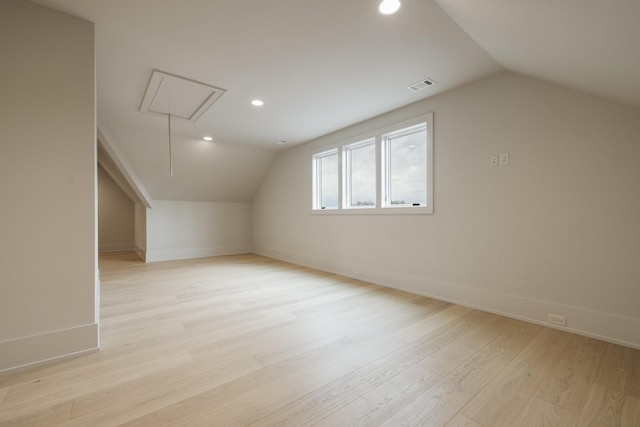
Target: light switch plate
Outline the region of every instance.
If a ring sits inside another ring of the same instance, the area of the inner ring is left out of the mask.
[[[499,156],[499,162],[498,162],[500,166],[504,166],[509,164],[509,153],[507,152],[505,153],[501,153]]]

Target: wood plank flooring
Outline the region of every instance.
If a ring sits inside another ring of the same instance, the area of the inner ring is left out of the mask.
[[[132,253],[103,254],[100,259],[102,287],[100,352],[0,378],[0,426],[355,426],[438,426],[455,427],[544,426],[640,426],[640,351],[373,285],[255,255],[234,256],[144,264]]]

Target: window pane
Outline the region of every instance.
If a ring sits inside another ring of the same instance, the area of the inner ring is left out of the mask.
[[[338,209],[338,156],[337,152],[333,154],[324,156],[319,158],[320,180],[320,207],[323,209]]]
[[[358,140],[352,139],[320,148],[321,151],[312,152],[312,208],[318,215],[322,209],[331,214],[357,215],[366,214],[422,215],[433,213],[433,137],[431,133],[433,118],[433,112],[383,128],[368,132]]]
[[[349,173],[349,179],[350,185],[349,192],[350,198],[349,202],[351,207],[375,207],[376,201],[376,158],[375,141],[366,145],[355,148],[348,149]]]
[[[388,138],[388,172],[389,176],[387,200],[387,205],[416,205],[425,206],[427,202],[427,140],[426,129],[423,129],[394,136]]]

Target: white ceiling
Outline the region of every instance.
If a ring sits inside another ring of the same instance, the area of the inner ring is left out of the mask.
[[[284,148],[274,143],[284,139],[295,145],[385,112],[506,69],[559,83],[635,106],[640,106],[640,24],[640,1],[636,0],[436,0],[402,0],[402,7],[396,15],[382,16],[377,11],[377,0],[33,0],[38,3],[96,22],[98,120],[111,130],[127,159],[154,199],[232,201],[251,201],[277,150]],[[154,68],[228,90],[196,123],[174,122],[175,177],[168,177],[166,119],[137,111]],[[439,84],[414,94],[405,87],[427,76]],[[204,155],[199,144],[204,135],[212,135],[219,154]],[[265,100],[265,107],[257,108],[249,104],[254,97]],[[221,184],[238,183],[233,197]]]
[[[506,69],[614,100],[635,107],[640,107],[640,0],[537,0],[533,1],[515,0],[436,0],[469,35]]]

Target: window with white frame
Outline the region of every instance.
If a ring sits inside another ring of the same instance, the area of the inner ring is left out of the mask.
[[[433,112],[422,116],[374,131],[348,140],[322,147],[313,154],[313,212],[351,214],[355,213],[378,214],[433,214]]]
[[[339,206],[339,162],[337,149],[333,149],[316,154],[313,158],[314,192],[314,209],[337,209]]]
[[[382,141],[384,156],[384,188],[383,207],[414,207],[427,205],[427,131],[426,122],[418,125],[402,129],[382,136]]]
[[[374,138],[344,146],[343,151],[344,176],[345,182],[344,201],[343,206],[346,208],[376,208],[376,146]]]

